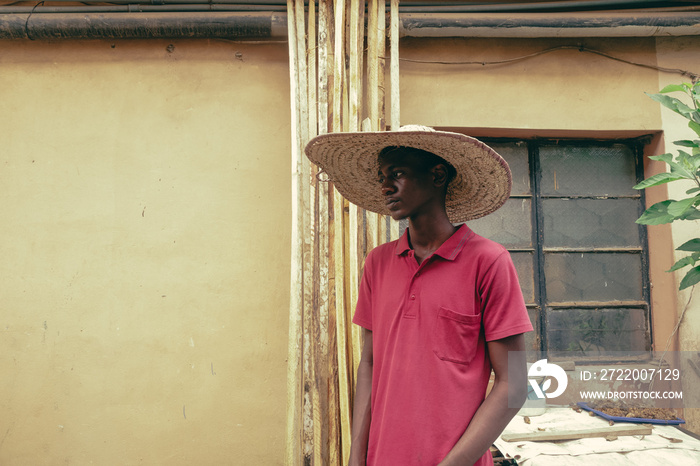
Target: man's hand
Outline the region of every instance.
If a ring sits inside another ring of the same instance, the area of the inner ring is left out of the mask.
[[[476,412],[465,432],[457,443],[438,466],[471,466],[482,456],[498,437],[526,400],[527,392],[527,371],[524,339],[523,335],[519,334],[495,341],[487,342],[488,352],[495,376],[492,390]],[[513,367],[508,368],[509,359],[508,353],[515,350],[517,357],[511,357],[510,362]],[[509,389],[512,394],[509,399]]]
[[[363,337],[364,341],[362,351],[361,359],[358,367],[356,389],[354,403],[352,423],[352,436],[349,466],[365,466],[366,462],[371,416],[371,393],[372,387],[373,353],[372,332],[363,328]]]

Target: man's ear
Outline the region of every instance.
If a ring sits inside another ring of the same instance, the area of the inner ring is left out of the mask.
[[[448,177],[448,171],[445,165],[440,163],[431,168],[431,172],[433,176],[435,187],[443,187],[446,185]]]

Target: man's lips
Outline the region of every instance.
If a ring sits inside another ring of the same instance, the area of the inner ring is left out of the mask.
[[[386,207],[390,209],[394,206],[399,202],[399,200],[394,198],[386,198],[385,203]]]

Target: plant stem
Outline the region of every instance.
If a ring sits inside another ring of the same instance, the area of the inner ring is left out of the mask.
[[[696,285],[693,285],[690,289],[690,296],[683,310],[673,331],[667,340],[666,346],[663,353],[659,359],[659,363],[658,368],[660,370],[665,356],[671,343],[672,338],[677,332],[683,320],[683,318],[687,310],[688,310],[693,297],[693,292]],[[649,385],[649,390],[653,389],[653,385],[655,378],[652,379]]]

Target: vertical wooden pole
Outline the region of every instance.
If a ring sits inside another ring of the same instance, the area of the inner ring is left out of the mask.
[[[379,114],[378,95],[378,62],[377,58],[378,54],[377,23],[378,0],[368,0],[367,52],[367,84],[368,106],[368,113],[370,120],[371,131],[377,131],[378,127]]]
[[[360,8],[360,0],[350,0],[350,14],[349,25],[350,29],[349,42],[349,120],[349,131],[358,131],[360,118],[359,112],[360,100],[362,95],[361,84],[360,56],[361,50],[358,46],[359,44],[361,31],[359,26]]]
[[[377,131],[383,131],[386,129],[385,102],[385,88],[386,36],[386,6],[385,1],[377,1],[377,68],[377,72],[378,112]]]
[[[311,383],[315,378],[315,350],[314,332],[315,310],[313,304],[313,250],[314,228],[311,203],[312,195],[309,177],[310,163],[306,157],[301,156],[301,174],[299,178],[301,186],[302,232],[302,288],[303,292],[302,315],[303,386],[304,392],[302,429],[303,455],[305,459],[312,459],[316,457],[314,432],[317,431],[318,399],[315,383]],[[298,115],[302,138],[300,142],[300,153],[309,137],[309,118],[307,54],[304,0],[295,0],[296,45],[297,77],[299,84]]]
[[[400,126],[400,98],[399,75],[399,0],[391,0],[390,11],[390,79],[391,95],[390,100],[391,104],[390,113],[391,123],[390,121],[391,130],[396,131]]]
[[[390,106],[390,126],[392,131],[398,130],[400,126],[400,98],[399,75],[399,0],[391,0],[390,7]],[[389,236],[391,240],[395,240],[399,238],[399,223],[389,218]]]
[[[330,130],[329,123],[329,112],[328,93],[329,89],[328,85],[329,67],[328,63],[330,34],[330,7],[328,3],[331,0],[319,0],[318,23],[318,40],[317,44],[318,64],[318,101],[317,108],[318,134],[325,134]]]
[[[317,91],[316,68],[316,53],[317,49],[316,36],[316,15],[315,0],[308,0],[307,40],[307,46],[305,52],[307,60],[307,67],[308,79],[307,83],[308,95],[308,118],[309,124],[308,141],[319,133],[317,119]]]
[[[344,200],[330,184],[317,180],[317,169],[303,155],[304,143],[317,134],[331,131],[385,130],[384,64],[386,7],[383,0],[370,0],[368,12],[368,36],[367,75],[363,73],[365,25],[365,0],[308,0],[308,22],[303,0],[287,0],[288,11],[292,125],[292,235],[288,390],[287,465],[345,465],[349,456],[354,379],[362,347],[361,330],[350,323],[357,297],[363,260],[367,251],[393,235],[394,226],[375,214],[365,212]],[[392,129],[396,118],[394,92],[399,87],[392,68]],[[398,26],[395,39],[392,22],[392,55],[398,43]],[[392,0],[392,15],[398,12],[398,0]],[[364,111],[365,92],[369,107]],[[392,66],[399,63],[392,57]]]
[[[344,82],[345,54],[345,13],[346,9],[345,0],[335,0],[334,7],[335,20],[334,25],[334,66],[333,107],[333,132],[339,132],[343,130],[343,95],[345,87]]]
[[[377,18],[376,27],[377,49],[376,65],[377,69],[376,73],[377,77],[376,87],[377,97],[377,114],[376,131],[383,131],[386,129],[385,102],[385,52],[386,42],[385,38],[386,32],[386,2],[382,0],[377,2]],[[375,246],[385,242],[387,230],[385,219],[381,216],[375,214],[377,219],[376,224]]]
[[[316,245],[319,261],[319,275],[318,279],[319,309],[323,309],[321,315],[327,318],[321,321],[321,337],[325,360],[324,359],[326,379],[320,390],[325,390],[327,402],[325,418],[327,425],[323,442],[327,449],[327,463],[331,466],[342,466],[342,433],[340,424],[341,412],[339,388],[336,325],[337,327],[335,295],[333,287],[335,275],[335,263],[333,251],[333,225],[332,211],[333,207],[332,190],[327,182],[319,182],[317,186],[318,239]],[[330,130],[328,95],[328,77],[332,72],[332,66],[329,66],[328,57],[333,54],[330,50],[331,14],[329,0],[318,0],[318,29],[316,49],[318,58],[317,69],[317,121],[319,134],[325,134]]]
[[[327,432],[324,415],[327,411],[327,394],[324,385],[327,380],[326,361],[327,341],[325,337],[327,330],[327,310],[322,292],[321,271],[321,252],[319,248],[320,231],[319,218],[319,200],[317,170],[304,157],[307,176],[308,202],[305,207],[308,225],[306,237],[308,244],[308,257],[305,261],[306,270],[310,276],[305,282],[305,306],[309,311],[305,313],[305,320],[309,323],[310,331],[305,333],[305,337],[309,338],[310,353],[307,357],[310,361],[309,379],[304,382],[311,387],[311,411],[312,415],[311,436],[307,437],[312,439],[313,465],[322,465],[328,456],[327,445]],[[316,17],[315,0],[310,0],[308,4],[308,18],[305,30],[307,41],[304,52],[306,60],[307,105],[308,133],[304,143],[317,134],[316,49]],[[303,15],[303,2],[298,3]]]
[[[293,0],[287,0],[288,13],[290,70],[291,106],[292,145],[291,150],[292,200],[292,228],[290,305],[288,356],[288,371],[287,436],[286,465],[301,465],[302,451],[302,440],[301,409],[303,401],[302,344],[303,325],[302,318],[303,293],[302,260],[302,244],[303,212],[300,208],[301,188],[300,178],[301,174],[301,156],[300,152],[301,130],[298,124],[299,82],[297,70],[296,25]]]
[[[347,297],[345,289],[345,243],[346,222],[344,209],[345,201],[335,189],[333,189],[333,227],[332,231],[333,237],[334,283],[335,298],[337,351],[339,386],[339,401],[341,412],[340,423],[341,427],[343,464],[347,462],[349,456],[351,425],[351,413],[353,382],[350,367],[348,330],[347,311],[346,307]],[[343,131],[345,118],[343,120],[343,96],[348,86],[344,83],[345,73],[345,22],[346,4],[344,0],[335,0],[334,7],[335,21],[334,36],[333,111],[333,118],[332,127],[334,132]]]

